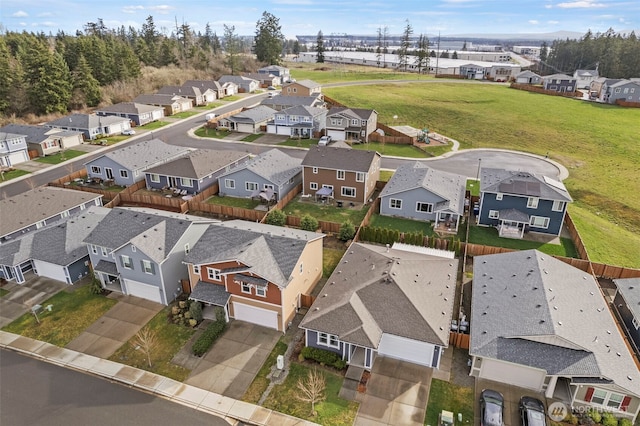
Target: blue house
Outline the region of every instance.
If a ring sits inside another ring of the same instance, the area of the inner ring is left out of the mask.
[[[640,358],[640,278],[629,278],[625,279],[614,279],[617,289],[614,299],[614,304],[615,310],[622,321],[625,330],[632,343],[637,357]]]
[[[277,149],[273,149],[263,153],[219,176],[218,180],[220,195],[245,198],[258,197],[264,198],[268,201],[277,201],[279,197],[285,195],[302,182],[302,173],[301,160],[290,156]]]
[[[307,139],[314,137],[314,134],[321,132],[325,127],[326,117],[328,110],[324,108],[319,108],[299,105],[290,107],[276,113],[272,122],[267,123],[267,133],[283,135],[293,137],[298,137]]]
[[[268,75],[270,74],[279,77],[282,83],[289,82],[291,78],[290,69],[288,68],[276,65],[271,65],[258,69],[258,73]]]
[[[549,177],[527,172],[490,168],[482,168],[480,175],[480,203],[477,221],[479,225],[497,227],[500,237],[513,238],[522,238],[525,232],[533,232],[558,236],[561,231],[567,206],[572,200],[564,185],[559,181]]]
[[[4,132],[0,132],[0,167],[9,167],[29,160],[28,147],[26,139],[27,135],[11,133]]]

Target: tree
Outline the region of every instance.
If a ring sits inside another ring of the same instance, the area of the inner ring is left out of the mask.
[[[429,54],[429,57],[436,58],[437,56],[436,52],[434,51],[436,50],[431,50]]]
[[[80,55],[77,67],[72,74],[72,80],[73,88],[70,106],[73,109],[80,109],[86,106],[96,107],[102,99],[102,95],[99,83],[93,76],[89,65],[83,55]]]
[[[457,51],[454,51],[452,55],[452,59],[458,59],[458,56]]]
[[[0,40],[0,113],[5,113],[8,109],[10,105],[9,95],[10,93],[12,83],[10,57],[9,51],[3,37]]]
[[[152,368],[152,363],[151,356],[153,352],[154,352],[158,345],[157,333],[147,326],[139,330],[139,331],[135,336],[135,338],[132,343],[135,348],[139,348],[147,359],[148,364],[149,368]]]
[[[463,43],[462,49],[460,50],[464,51],[467,51],[467,44],[466,39]]]
[[[447,51],[442,51],[440,55],[440,58],[449,58],[449,52]]]
[[[421,34],[419,37],[416,55],[415,65],[416,65],[418,69],[418,73],[422,73],[425,68],[428,72],[429,67],[428,38]]]
[[[406,71],[408,64],[408,57],[409,49],[411,45],[411,37],[413,33],[412,27],[408,19],[405,22],[405,26],[402,37],[399,50],[398,51],[398,68],[402,68]]]
[[[158,52],[159,34],[156,28],[154,21],[153,16],[149,15],[146,19],[141,28],[141,35],[145,43],[148,50],[148,57],[146,58],[149,62],[145,61],[143,58],[139,58],[149,65],[158,65]]]
[[[301,219],[300,227],[304,230],[314,232],[318,229],[318,220],[314,217],[309,214],[305,214]]]
[[[282,53],[284,36],[282,33],[279,19],[273,15],[265,11],[256,26],[256,34],[254,40],[254,52],[259,61],[276,65],[280,64],[280,57]]]
[[[316,48],[316,62],[319,63],[324,63],[325,60],[324,53],[325,52],[323,35],[322,31],[319,31],[317,35]]]
[[[224,24],[224,41],[226,56],[225,65],[231,70],[231,74],[234,75],[239,72],[240,66],[240,42],[238,37],[235,33],[235,26],[231,26]]]
[[[540,70],[539,68],[540,73],[544,74],[546,70],[546,62],[548,58],[548,46],[546,41],[543,41],[542,45],[541,46],[539,58],[540,58]]]
[[[307,377],[299,379],[297,385],[298,389],[301,393],[295,397],[302,401],[311,403],[311,415],[314,416],[317,414],[315,410],[315,404],[324,400],[325,396],[326,381],[324,375],[315,368],[309,371]]]
[[[356,230],[354,225],[351,221],[347,220],[348,221],[343,222],[341,226],[339,231],[338,238],[342,241],[347,241],[352,239],[355,235]]]
[[[268,214],[265,221],[268,224],[279,226],[284,226],[286,223],[286,215],[282,210],[276,209],[272,209]]]
[[[377,63],[379,67],[381,63],[381,62],[383,46],[382,29],[381,27],[378,27],[377,32],[377,40],[376,53]]]
[[[298,40],[295,40],[293,44],[292,51],[292,53],[296,56],[298,56],[300,52],[300,45]]]
[[[35,41],[27,52],[24,60],[26,72],[25,76],[27,95],[33,110],[39,114],[47,114],[55,112],[66,113],[71,95],[72,88],[70,74],[68,67],[61,55],[55,52],[51,53],[46,46],[39,41]]]

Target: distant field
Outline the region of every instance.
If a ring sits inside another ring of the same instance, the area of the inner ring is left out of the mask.
[[[433,76],[421,75],[414,73],[408,73],[400,72],[387,68],[377,68],[361,66],[347,65],[342,65],[327,63],[322,64],[312,63],[288,63],[287,65],[290,69],[293,78],[297,80],[310,79],[319,83],[330,83],[350,81],[383,80],[410,79],[414,80],[433,79]]]

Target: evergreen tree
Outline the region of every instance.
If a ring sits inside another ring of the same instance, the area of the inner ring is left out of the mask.
[[[546,41],[544,41],[541,46],[539,58],[540,60],[540,65],[539,70],[541,74],[546,74],[546,62],[548,58],[548,46]]]
[[[292,53],[296,56],[298,56],[300,52],[300,45],[298,40],[295,40],[293,44]]]
[[[434,58],[438,57],[437,56],[437,55],[435,51],[436,50],[431,50],[429,54],[429,57]]]
[[[458,56],[457,51],[454,51],[452,55],[452,59],[458,59]]]
[[[156,28],[153,16],[149,15],[142,25],[141,32],[141,36],[144,40],[148,51],[148,58],[139,58],[148,65],[159,65],[159,59],[163,56],[162,53],[158,55],[159,34]]]
[[[261,19],[256,23],[256,34],[254,40],[254,52],[258,60],[266,63],[276,65],[280,64],[280,57],[282,53],[284,36],[282,33],[279,19],[273,15],[265,11],[262,15]]]
[[[319,31],[317,36],[316,45],[316,63],[324,63],[325,59],[324,53],[325,51],[323,35],[322,31]]]
[[[224,39],[226,56],[225,65],[231,70],[231,74],[234,75],[239,72],[240,68],[240,57],[239,57],[241,45],[238,37],[235,33],[235,26],[229,26],[224,23]]]
[[[467,44],[466,39],[463,43],[462,50],[463,51],[467,51]]]
[[[0,114],[4,114],[8,111],[10,104],[9,97],[10,89],[12,84],[10,60],[11,58],[7,46],[3,37],[0,37]]]
[[[98,105],[102,97],[100,86],[98,81],[94,78],[90,67],[83,55],[81,55],[79,59],[76,67],[72,74],[72,82],[73,86],[72,95],[69,106],[73,109],[80,109],[86,106],[94,107]]]
[[[26,75],[26,92],[33,111],[39,114],[47,114],[55,112],[65,113],[71,96],[71,89],[70,74],[67,66],[60,54],[49,52],[47,46],[39,42],[35,42],[27,51],[24,60]]]
[[[415,64],[418,70],[418,73],[422,73],[425,68],[428,72],[429,67],[428,38],[422,34],[419,37],[417,49],[416,53],[416,57]]]
[[[399,50],[398,51],[398,68],[402,68],[406,71],[408,64],[408,59],[409,49],[411,45],[411,37],[413,33],[412,27],[408,19],[404,22],[406,23],[403,33]]]
[[[383,42],[382,35],[382,28],[378,26],[377,33],[377,38],[376,53],[377,65],[379,66],[381,65],[382,51],[382,46]]]
[[[221,43],[216,33],[214,31],[212,39],[212,49],[214,54],[217,54],[222,50]]]
[[[440,55],[440,58],[449,58],[449,54],[448,51],[442,51]]]

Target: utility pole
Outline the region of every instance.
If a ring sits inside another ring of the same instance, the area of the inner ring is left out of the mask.
[[[440,51],[440,32],[439,30],[438,38],[436,58],[436,68],[435,72],[436,78],[438,74]]]

